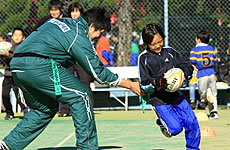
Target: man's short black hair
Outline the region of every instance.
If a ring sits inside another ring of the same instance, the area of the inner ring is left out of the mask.
[[[23,28],[19,27],[15,27],[12,32],[12,36],[16,30],[18,30],[22,32],[23,36],[25,36],[25,34]]]
[[[92,8],[86,11],[82,14],[82,17],[85,19],[89,26],[92,24],[94,25],[95,30],[106,30],[104,31],[109,32],[111,29],[110,19],[110,15],[108,14],[104,8],[99,7],[95,7],[93,8]]]
[[[63,3],[59,0],[51,0],[49,3],[48,7],[50,11],[52,8],[52,7],[56,7],[57,8],[61,11],[62,11],[63,5]]]
[[[197,32],[196,37],[201,40],[202,43],[208,44],[210,39],[210,34],[205,30],[199,30],[201,31]]]
[[[150,23],[148,24],[144,27],[142,31],[142,35],[143,41],[146,45],[151,44],[154,37],[158,32],[164,40],[165,36],[161,27],[156,24],[152,23]]]

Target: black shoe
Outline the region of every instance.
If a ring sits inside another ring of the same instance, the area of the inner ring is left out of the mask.
[[[24,116],[29,112],[29,108],[27,107],[23,109],[23,112]]]
[[[199,104],[199,109],[205,109],[206,107],[206,101],[205,100],[201,100]]]
[[[161,131],[163,134],[164,135],[169,138],[173,137],[172,136],[171,134],[165,126],[163,125],[161,120],[159,119],[157,119],[156,124],[160,127]]]
[[[65,113],[60,113],[59,112],[58,117],[66,117],[70,115],[66,113]]]
[[[15,117],[12,115],[8,114],[5,116],[5,120],[11,120]]]
[[[191,108],[194,110],[196,108],[196,104],[194,100],[191,100],[190,103]]]

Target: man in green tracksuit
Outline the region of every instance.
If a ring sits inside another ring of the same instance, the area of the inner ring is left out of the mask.
[[[58,110],[58,104],[59,102],[70,105],[70,108],[74,123],[77,141],[76,145],[78,150],[97,150],[98,148],[97,133],[91,100],[89,92],[86,87],[65,68],[70,64],[75,62],[79,63],[90,76],[100,83],[127,88],[136,94],[141,96],[141,90],[138,82],[132,82],[127,80],[121,79],[115,74],[109,71],[99,60],[91,41],[92,40],[99,37],[102,32],[111,30],[110,19],[104,8],[93,8],[85,12],[82,16],[75,20],[73,19],[51,19],[49,20],[30,35],[18,48],[11,62],[10,66],[13,73],[13,77],[16,83],[22,90],[25,96],[27,103],[31,109],[30,111],[21,121],[3,140],[0,145],[0,150],[22,150],[44,130],[52,119]]]

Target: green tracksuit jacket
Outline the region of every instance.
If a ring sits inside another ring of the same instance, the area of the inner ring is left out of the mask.
[[[91,100],[89,92],[85,86],[67,70],[65,69],[68,65],[76,62],[80,64],[90,76],[102,84],[104,83],[115,86],[119,84],[121,80],[117,75],[110,72],[100,61],[93,46],[91,41],[88,36],[88,23],[81,17],[75,20],[71,19],[51,19],[49,20],[30,35],[18,48],[15,55],[18,54],[33,53],[49,57],[45,58],[37,56],[30,56],[14,57],[10,64],[11,71],[13,72],[13,77],[16,83],[22,90],[25,96],[27,103],[31,109],[31,110],[21,121],[3,140],[11,150],[20,150],[25,147],[41,133],[52,119],[58,110],[58,102],[70,105],[70,108],[73,118],[77,140],[76,145],[78,150],[94,150],[98,149],[97,135]],[[59,87],[61,90],[59,93],[55,92],[55,87]],[[50,62],[52,58],[53,63]]]

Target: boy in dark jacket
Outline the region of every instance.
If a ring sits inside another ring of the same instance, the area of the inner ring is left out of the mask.
[[[0,52],[0,55],[6,56],[6,62],[7,68],[6,66],[4,78],[2,86],[3,86],[2,95],[3,103],[6,109],[6,113],[5,120],[9,120],[13,119],[14,115],[13,108],[12,110],[12,105],[10,101],[10,91],[12,87],[17,100],[17,102],[20,106],[22,109],[24,113],[24,115],[28,112],[28,108],[26,106],[21,100],[22,99],[18,96],[19,94],[19,89],[15,83],[12,77],[12,73],[11,73],[9,65],[12,58],[16,49],[25,38],[23,29],[21,28],[14,28],[13,32],[12,33],[12,37],[13,43],[11,49],[8,51],[4,51]]]

